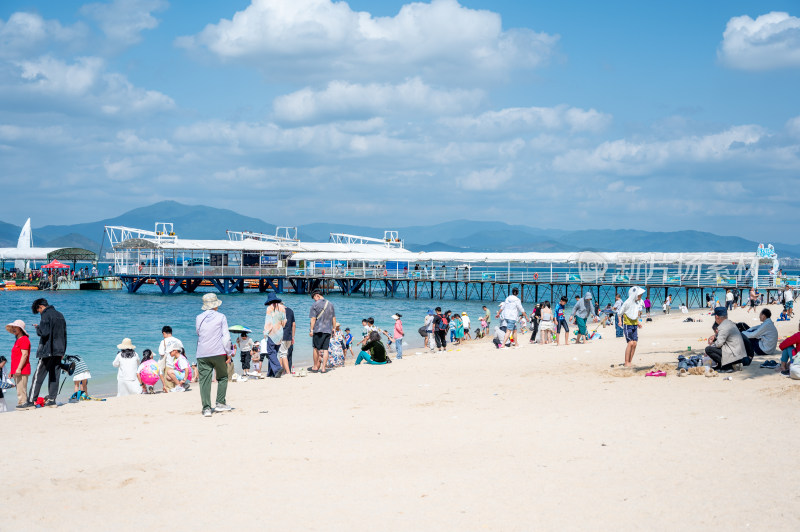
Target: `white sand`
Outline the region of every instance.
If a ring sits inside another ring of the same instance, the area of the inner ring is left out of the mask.
[[[0,469],[6,481],[0,530],[68,529],[99,530],[175,530],[224,528],[306,530],[685,530],[797,530],[800,524],[798,472],[794,471],[800,432],[800,383],[758,367],[761,359],[729,381],[701,376],[646,378],[643,371],[611,370],[609,364],[621,362],[624,345],[608,327],[602,340],[566,347],[528,346],[498,352],[486,339],[445,354],[412,356],[387,366],[346,367],[324,375],[230,384],[229,401],[237,410],[203,419],[196,384],[190,393],[132,397],[3,415],[4,443]],[[679,312],[642,328],[636,362],[640,366],[673,361],[686,347],[703,348],[713,320],[682,324]],[[797,330],[797,320],[778,324],[782,337]],[[736,310],[733,319],[742,321],[745,312]]]

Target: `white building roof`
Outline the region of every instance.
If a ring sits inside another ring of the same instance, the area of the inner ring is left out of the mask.
[[[62,248],[37,248],[0,248],[0,260],[30,260],[43,261],[47,260],[47,254]]]

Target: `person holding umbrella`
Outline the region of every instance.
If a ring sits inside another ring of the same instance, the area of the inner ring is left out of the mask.
[[[233,410],[227,405],[226,396],[228,380],[228,373],[227,364],[231,363],[233,349],[226,316],[217,310],[222,302],[213,292],[202,296],[202,313],[196,317],[196,330],[198,337],[196,356],[197,357],[203,417],[211,417],[213,412],[223,412]],[[215,373],[217,384],[216,405],[212,412],[210,395],[211,391],[212,372]]]

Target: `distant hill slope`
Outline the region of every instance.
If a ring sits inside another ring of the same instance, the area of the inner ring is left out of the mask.
[[[0,247],[16,247],[19,236],[21,230],[21,226],[17,226],[6,222],[0,222]]]
[[[94,244],[91,249],[96,250],[100,247],[100,240],[105,237],[105,225],[119,225],[142,229],[153,230],[156,222],[173,222],[178,235],[185,238],[212,239],[226,239],[225,230],[250,231],[274,234],[276,226],[259,219],[241,215],[231,210],[214,208],[200,205],[191,206],[172,201],[164,201],[145,207],[132,210],[113,218],[87,223],[71,225],[48,225],[33,230],[36,245],[42,245],[46,242],[54,242],[61,238],[63,242],[77,242],[76,236],[84,237],[83,244],[87,246]]]
[[[637,230],[599,230],[595,229],[572,231],[536,228],[493,221],[461,220],[435,223],[429,226],[415,225],[404,227],[390,224],[381,228],[349,224],[315,223],[298,227],[298,236],[303,241],[328,242],[330,232],[346,233],[383,239],[385,229],[398,230],[408,249],[415,251],[499,251],[512,252],[533,251],[566,252],[586,250],[603,251],[646,251],[665,252],[718,251],[723,252],[754,251],[758,244],[747,239],[698,231],[653,232]],[[123,213],[116,217],[87,223],[68,225],[49,225],[33,229],[34,245],[48,247],[82,247],[98,251],[106,225],[120,225],[151,230],[156,222],[173,222],[178,235],[185,238],[226,239],[225,230],[242,230],[274,234],[276,226],[261,219],[245,216],[233,211],[200,205],[186,205],[173,201],[164,201]],[[0,247],[15,247],[21,226],[0,221]],[[780,257],[800,257],[800,245],[790,245],[773,242]]]

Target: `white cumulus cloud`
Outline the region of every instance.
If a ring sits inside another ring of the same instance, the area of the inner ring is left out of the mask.
[[[733,158],[743,148],[756,143],[766,135],[761,127],[753,125],[745,125],[732,127],[722,132],[703,136],[690,136],[664,141],[638,142],[625,139],[604,142],[592,150],[571,150],[554,158],[553,166],[557,171],[591,173],[614,173],[622,175],[645,175],[671,164],[713,162],[718,162]]]
[[[204,48],[225,60],[247,60],[265,70],[270,76],[358,78],[402,79],[414,75],[445,81],[468,78],[485,81],[488,76],[504,76],[513,69],[534,67],[548,61],[559,37],[526,29],[503,29],[501,18],[497,13],[464,7],[455,0],[434,0],[429,3],[408,3],[393,17],[374,17],[370,13],[353,11],[346,2],[326,0],[253,0],[249,6],[232,17],[207,26],[197,35],[178,38],[177,45],[190,49]]]
[[[792,118],[788,120],[786,124],[786,128],[790,135],[795,137],[800,138],[800,116]]]
[[[289,122],[302,122],[320,119],[365,117],[393,115],[398,113],[423,112],[438,115],[460,113],[467,109],[475,108],[484,96],[481,90],[465,90],[461,89],[445,90],[433,88],[416,77],[399,84],[357,84],[340,81],[331,81],[323,91],[307,88],[276,98],[273,105],[273,111],[276,119]]]
[[[81,8],[81,13],[95,20],[102,31],[110,40],[123,45],[137,44],[141,39],[141,31],[150,30],[158,26],[159,20],[152,15],[153,12],[166,9],[168,5],[165,0],[115,0],[110,3],[99,3],[87,4]]]
[[[444,125],[464,132],[482,136],[504,136],[533,131],[568,130],[574,132],[597,132],[607,127],[611,121],[611,116],[592,109],[586,110],[564,105],[552,107],[542,107],[508,108],[497,111],[489,111],[476,116],[468,116],[448,118],[442,118],[439,122]]]
[[[489,168],[470,172],[465,176],[457,179],[463,189],[474,191],[481,191],[496,190],[509,180],[513,175],[513,168],[510,164],[502,168]]]
[[[748,70],[762,70],[791,67],[800,67],[800,18],[792,16],[784,12],[771,12],[753,19],[747,15],[731,18],[727,24],[718,54],[722,62],[730,67]]]
[[[83,38],[87,33],[85,25],[78,23],[72,26],[63,26],[58,20],[46,20],[36,13],[16,12],[11,15],[7,21],[0,20],[0,57],[11,58],[31,53],[50,43],[64,45]]]
[[[143,89],[135,86],[122,74],[106,71],[105,62],[99,57],[78,57],[72,64],[50,56],[43,56],[33,60],[15,62],[19,69],[19,87],[25,91],[31,91],[64,102],[69,102],[79,107],[99,112],[106,115],[126,115],[172,109],[175,102],[169,97],[157,91]]]

